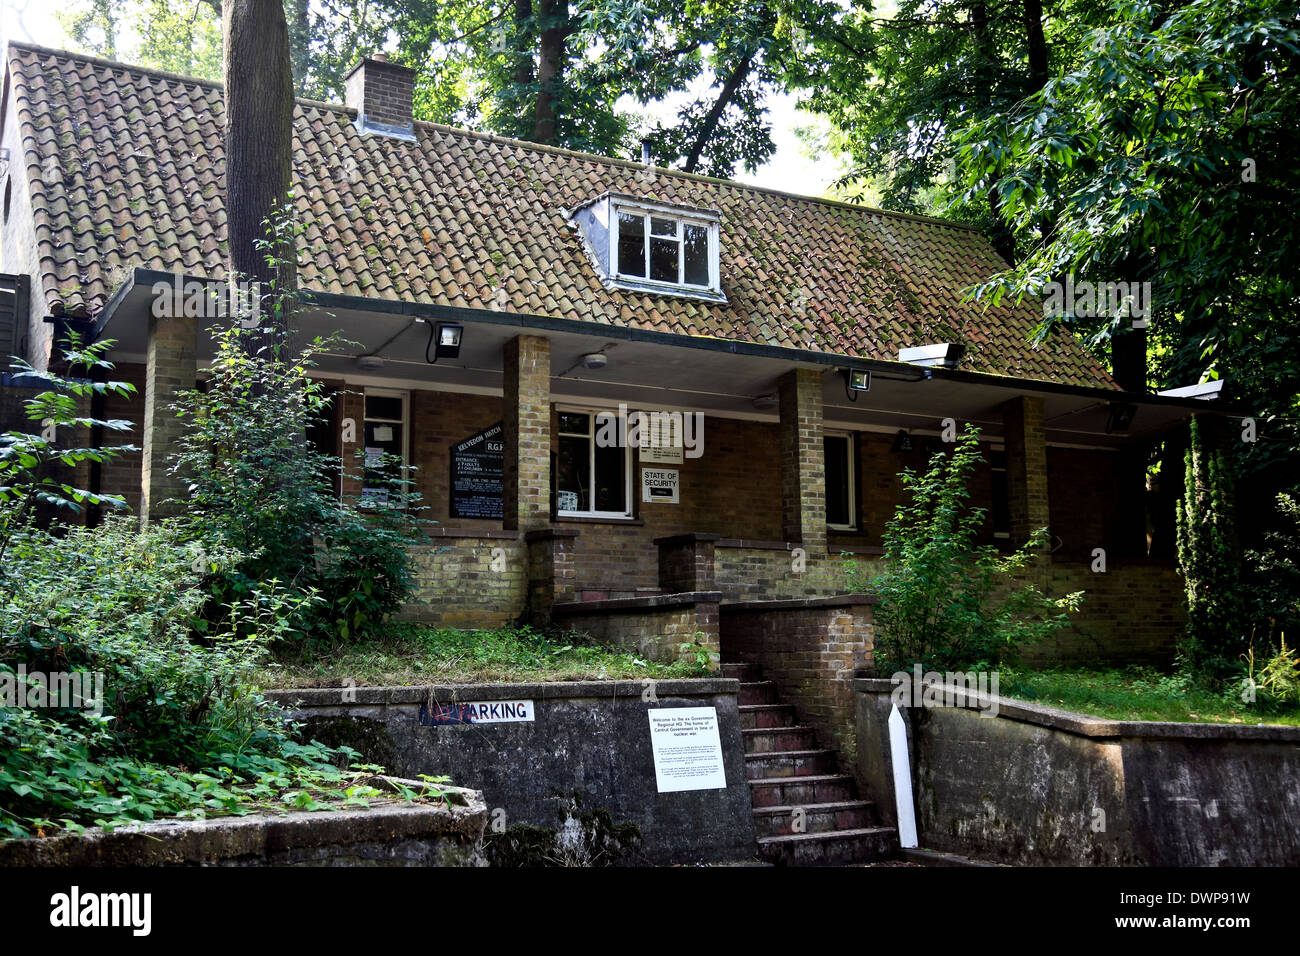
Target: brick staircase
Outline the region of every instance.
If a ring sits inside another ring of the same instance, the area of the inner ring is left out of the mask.
[[[799,866],[856,864],[890,858],[897,854],[897,830],[879,826],[874,803],[857,798],[856,782],[850,775],[840,773],[834,751],[819,748],[815,730],[797,724],[793,706],[781,702],[775,683],[763,680],[758,664],[723,664],[723,676],[740,680],[739,713],[760,856],[773,863]]]

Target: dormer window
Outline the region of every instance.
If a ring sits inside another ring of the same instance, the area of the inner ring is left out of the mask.
[[[720,286],[719,271],[720,214],[707,210],[648,202],[628,197],[607,194],[573,211],[570,218],[579,226],[591,254],[607,286],[640,291],[666,293],[726,302]]]

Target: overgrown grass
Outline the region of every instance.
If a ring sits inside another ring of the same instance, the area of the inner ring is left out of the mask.
[[[703,677],[715,672],[717,666],[704,648],[691,644],[676,663],[668,664],[654,662],[571,635],[560,637],[537,633],[526,628],[470,631],[405,624],[390,626],[381,637],[357,643],[316,644],[280,650],[272,663],[257,674],[262,687],[294,688],[343,685],[348,680],[360,685],[389,686],[435,683],[466,683]]]
[[[1000,694],[1048,706],[1112,719],[1243,724],[1275,724],[1300,725],[1300,706],[1272,701],[1260,694],[1255,703],[1242,702],[1240,685],[1229,685],[1219,692],[1197,688],[1188,678],[1163,673],[1150,667],[1131,667],[1122,669],[1097,669],[1083,668],[1034,670],[1001,668],[1000,673]]]

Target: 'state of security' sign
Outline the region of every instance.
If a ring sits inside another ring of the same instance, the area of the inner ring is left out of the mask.
[[[726,784],[716,707],[689,707],[685,708],[656,708],[648,711],[651,738],[658,793],[710,789],[726,789]]]
[[[642,478],[643,502],[658,502],[675,504],[679,503],[680,484],[679,479],[679,471],[675,469],[651,468],[642,468]]]

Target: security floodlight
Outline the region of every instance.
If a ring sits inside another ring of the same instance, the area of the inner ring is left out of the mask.
[[[463,331],[463,326],[457,323],[447,322],[439,322],[431,327],[429,342],[426,346],[426,361],[432,364],[441,358],[457,358],[460,350]],[[433,353],[431,358],[431,349]]]
[[[858,393],[869,391],[871,386],[871,371],[863,369],[841,369],[845,384],[846,398],[851,401],[857,402]]]
[[[1116,402],[1111,402],[1106,427],[1106,433],[1121,432],[1127,432],[1138,410],[1136,405]]]

